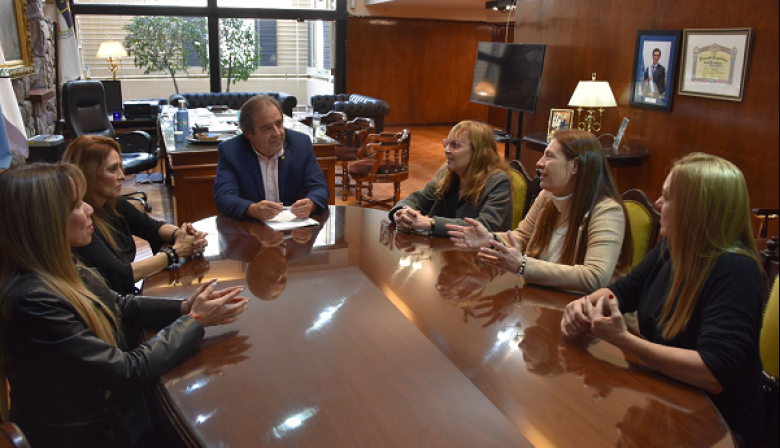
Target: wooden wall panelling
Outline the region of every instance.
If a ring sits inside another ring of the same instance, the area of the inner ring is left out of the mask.
[[[778,149],[780,142],[778,135],[778,97],[780,93],[778,75],[778,2],[774,0],[757,0],[749,5],[738,2],[712,4],[704,0],[679,1],[659,0],[632,2],[559,0],[555,2],[540,0],[529,0],[518,3],[515,42],[548,44],[538,113],[525,116],[524,134],[546,131],[549,108],[565,107],[578,81],[589,79],[591,72],[597,72],[599,79],[609,81],[620,107],[606,110],[603,133],[615,133],[623,117],[631,119],[626,136],[629,145],[642,145],[650,151],[649,159],[636,166],[613,169],[620,189],[640,188],[652,198],[657,197],[672,160],[694,151],[708,152],[728,159],[740,167],[747,177],[752,207],[778,207]],[[755,36],[744,101],[740,103],[676,95],[672,112],[668,113],[629,107],[629,101],[636,32],[641,29],[729,28],[754,27]],[[524,149],[521,159],[526,168],[533,167],[540,153]],[[778,225],[776,220],[770,228],[770,234],[778,236]]]
[[[391,107],[391,112],[387,119],[387,125],[454,123],[467,119],[488,120],[488,111],[486,106],[471,103],[469,98],[478,42],[493,40],[493,25],[484,23],[452,22],[428,20],[373,18],[349,18],[348,23],[347,68],[347,93],[360,93],[387,101]]]

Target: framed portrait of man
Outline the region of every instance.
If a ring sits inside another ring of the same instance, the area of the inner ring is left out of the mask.
[[[676,74],[679,57],[679,50],[682,31],[666,30],[657,31],[641,30],[637,34],[633,79],[630,104],[633,106],[666,111],[671,111],[675,89]]]
[[[12,78],[20,77],[33,74],[35,70],[33,59],[26,0],[0,0],[0,44],[5,62],[2,67],[7,70]]]

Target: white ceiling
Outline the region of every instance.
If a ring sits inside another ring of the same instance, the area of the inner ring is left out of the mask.
[[[366,6],[381,4],[386,7],[399,6],[409,7],[407,6],[428,7],[437,7],[455,9],[485,10],[486,0],[366,0]]]
[[[502,22],[507,20],[507,14],[485,9],[486,0],[364,0],[364,6],[370,15],[394,15],[406,17],[435,18],[446,20],[469,20],[495,22]]]

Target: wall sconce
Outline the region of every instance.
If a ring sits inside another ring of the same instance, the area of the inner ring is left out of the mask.
[[[578,107],[578,128],[590,132],[599,132],[602,126],[601,122],[604,109],[607,108],[617,107],[616,100],[608,82],[604,81],[596,81],[596,73],[592,73],[592,81],[580,81],[570,100],[569,106]],[[581,116],[583,108],[587,109],[587,116],[582,121]],[[593,114],[597,108],[599,112],[599,117],[597,122]]]
[[[486,2],[486,9],[491,9],[497,11],[505,12],[505,13],[510,11],[516,9],[516,0],[497,0],[495,1],[490,1]]]
[[[109,66],[109,70],[113,73],[113,80],[117,80],[117,75],[118,63],[121,62],[121,58],[128,56],[127,53],[120,42],[110,41],[102,42],[97,53],[97,57],[102,58],[107,58]]]

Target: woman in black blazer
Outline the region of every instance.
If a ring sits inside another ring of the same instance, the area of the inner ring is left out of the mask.
[[[20,426],[33,447],[134,447],[149,433],[150,423],[145,400],[158,377],[180,361],[204,337],[204,327],[232,322],[246,309],[247,299],[236,297],[243,288],[229,288],[215,293],[213,280],[202,284],[188,300],[127,296],[121,296],[110,290],[99,276],[74,261],[70,248],[87,246],[92,238],[92,208],[82,200],[85,182],[82,173],[73,164],[24,166],[0,174],[0,197],[5,198],[0,207],[0,323],[0,406],[5,421],[9,416],[6,382],[10,385],[10,419]],[[135,347],[128,343],[126,330],[139,325],[166,327],[149,340]]]

